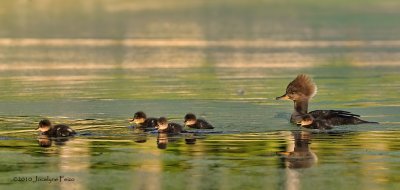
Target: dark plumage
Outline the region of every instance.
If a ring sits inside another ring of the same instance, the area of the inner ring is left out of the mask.
[[[64,124],[60,124],[53,126],[49,120],[45,119],[46,120],[41,120],[37,129],[42,132],[42,135],[45,135],[49,137],[65,137],[72,136],[76,134],[76,132],[68,126]]]
[[[313,129],[320,129],[322,130],[327,129],[331,129],[333,127],[329,120],[317,120],[310,114],[306,114],[302,116],[302,119],[300,123],[299,123],[301,126],[302,127]]]
[[[202,119],[197,119],[195,115],[191,113],[187,113],[189,114],[186,114],[184,120],[185,126],[190,127],[188,128],[201,129],[214,129],[214,127],[206,121]]]
[[[283,99],[288,100],[292,100],[294,103],[294,111],[291,116],[290,121],[297,124],[301,122],[305,114],[311,114],[315,126],[309,126],[312,127],[325,126],[344,125],[356,124],[369,123],[377,123],[375,122],[370,122],[359,119],[360,116],[347,111],[337,110],[317,110],[308,112],[308,103],[311,98],[316,94],[317,87],[310,77],[304,74],[300,74],[287,86],[285,94],[281,96],[276,98],[278,100]]]
[[[164,117],[160,117],[157,122],[158,127],[157,125],[158,131],[160,133],[177,134],[183,132],[183,127],[180,125],[176,123],[172,123],[168,122],[166,118]]]
[[[146,114],[144,112],[140,111],[135,113],[133,119],[131,121],[135,123],[137,128],[150,129],[156,129],[157,123],[157,119],[155,118],[147,118]]]

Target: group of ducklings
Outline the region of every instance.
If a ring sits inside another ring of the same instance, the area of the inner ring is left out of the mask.
[[[140,111],[135,113],[133,119],[129,121],[134,122],[136,126],[136,128],[145,129],[143,130],[149,131],[154,130],[158,130],[158,132],[176,134],[183,132],[184,132],[183,127],[183,126],[177,123],[172,122],[168,122],[168,121],[165,117],[155,118],[147,118],[146,114],[144,112]],[[198,119],[193,113],[189,113],[185,115],[184,120],[184,126],[195,129],[213,129],[214,127],[209,123],[203,119]]]
[[[157,130],[159,133],[176,134],[180,133],[185,132],[184,127],[178,123],[170,122],[165,117],[155,118],[149,117],[142,111],[140,111],[135,113],[133,118],[129,120],[135,124],[133,127],[145,131],[153,131]],[[64,124],[58,124],[53,126],[51,122],[48,119],[40,120],[37,130],[41,132],[41,134],[50,137],[66,137],[75,135],[77,133],[73,129],[68,126]],[[191,113],[187,113],[184,118],[184,126],[194,129],[214,129],[214,127],[204,119],[198,119],[195,114]]]
[[[337,110],[317,110],[308,112],[308,105],[309,101],[317,92],[317,86],[308,75],[300,74],[287,86],[285,94],[276,98],[277,101],[282,99],[294,101],[294,110],[291,115],[290,122],[301,126],[302,127],[316,129],[330,129],[334,126],[341,125],[351,125],[367,123],[378,123],[376,122],[371,122],[360,119],[360,116],[347,111]],[[135,123],[135,127],[149,131],[152,130],[157,130],[161,133],[170,133],[175,134],[184,132],[182,125],[170,122],[165,117],[155,118],[148,118],[144,112],[140,111],[135,113],[131,122]],[[38,130],[42,132],[42,134],[53,137],[63,137],[75,135],[77,133],[66,125],[61,124],[53,126],[49,120],[46,119],[39,122]],[[213,129],[214,127],[206,121],[202,119],[197,119],[195,115],[191,113],[187,113],[184,118],[184,126],[196,129]]]

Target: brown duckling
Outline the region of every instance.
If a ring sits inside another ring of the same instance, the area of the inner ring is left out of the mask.
[[[157,123],[157,119],[155,118],[147,118],[146,114],[142,111],[139,111],[135,113],[133,119],[129,120],[132,122],[134,122],[137,128],[150,129],[156,129]]]
[[[157,120],[157,124],[158,132],[160,133],[177,134],[181,133],[183,131],[183,127],[180,125],[176,123],[168,122],[166,118],[165,117],[161,117]]]
[[[206,121],[202,119],[197,119],[195,115],[192,113],[187,113],[184,118],[184,122],[185,126],[190,127],[188,128],[201,129],[214,129],[214,127]]]
[[[287,86],[285,94],[281,96],[276,98],[277,101],[282,99],[287,100],[292,100],[294,103],[294,111],[291,116],[290,121],[296,124],[302,121],[302,116],[306,114],[310,114],[314,120],[322,121],[327,122],[332,125],[348,125],[352,124],[373,123],[377,122],[370,122],[361,120],[359,115],[353,114],[347,111],[337,110],[317,110],[308,112],[308,103],[311,98],[315,95],[317,91],[317,87],[310,77],[304,74],[300,74]]]
[[[72,136],[76,134],[76,132],[68,126],[64,124],[59,124],[52,126],[51,122],[47,119],[45,119],[40,121],[37,130],[39,130],[43,136],[44,135],[45,135],[49,137],[65,137]]]
[[[303,127],[311,129],[332,129],[333,126],[332,125],[329,121],[330,120],[317,120],[310,114],[306,114],[302,116],[302,120],[297,124],[300,124],[301,127]]]

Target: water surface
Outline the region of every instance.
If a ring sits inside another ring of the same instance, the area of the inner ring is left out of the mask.
[[[391,0],[354,2],[342,1],[224,1],[220,0],[211,2],[174,0],[168,3],[153,1],[45,1],[5,0],[0,3],[0,82],[0,155],[1,172],[0,183],[2,188],[15,189],[27,188],[34,189],[52,188],[61,189],[93,189],[97,188],[128,189],[399,189],[400,147],[398,141],[400,122],[400,82],[399,53],[400,49],[399,3]],[[289,124],[288,120],[293,106],[291,102],[275,101],[275,97],[283,94],[287,84],[299,73],[309,73],[318,85],[318,93],[311,101],[310,109],[342,109],[361,115],[365,120],[378,121],[379,125],[340,126],[329,132],[308,131]],[[190,111],[210,121],[216,128],[214,133],[185,134],[169,137],[152,133],[140,133],[129,128],[128,119],[139,109],[154,117],[165,116],[180,124],[185,114]],[[56,141],[39,136],[33,129],[42,118],[48,118],[55,122],[69,124],[80,133],[75,138]],[[42,179],[64,177],[62,182],[36,181],[36,176]]]

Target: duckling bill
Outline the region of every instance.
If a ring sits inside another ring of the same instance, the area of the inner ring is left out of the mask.
[[[300,74],[287,86],[285,94],[276,98],[276,100],[292,100],[294,103],[294,110],[292,114],[290,119],[291,123],[297,124],[302,122],[304,115],[308,114],[309,118],[307,121],[311,120],[313,127],[324,126],[326,123],[327,128],[333,125],[350,125],[366,123],[377,123],[373,122],[365,121],[359,118],[360,116],[347,111],[337,110],[317,110],[308,112],[308,105],[309,101],[312,97],[316,95],[317,91],[317,86],[309,76],[304,74]]]

